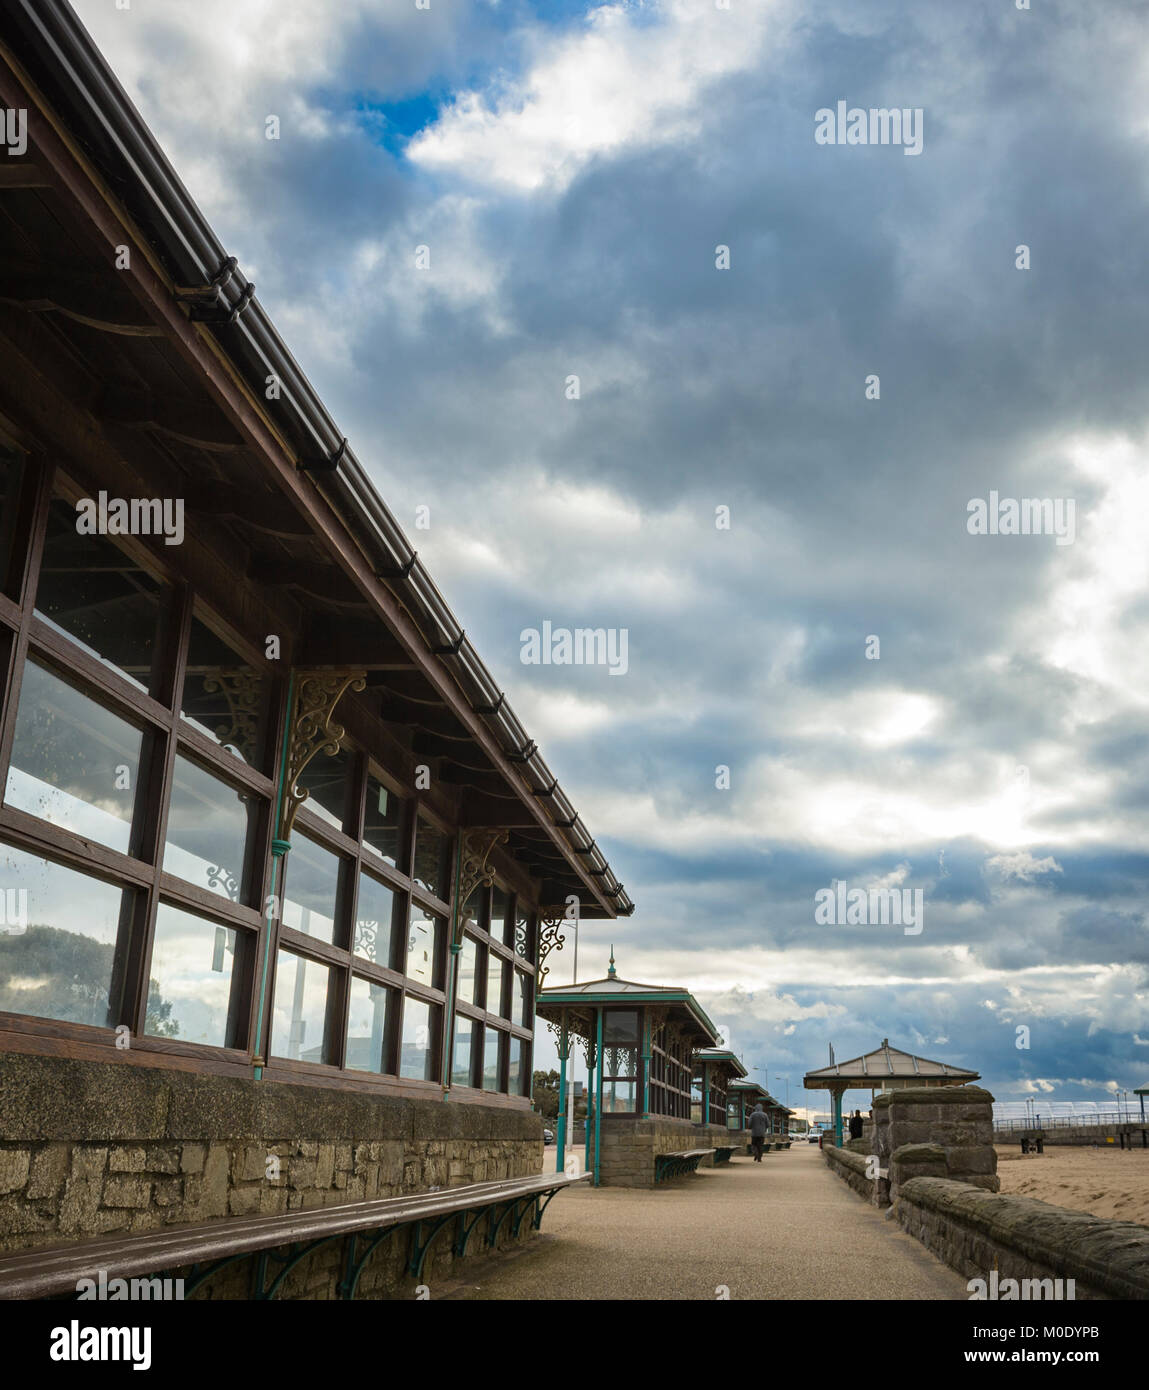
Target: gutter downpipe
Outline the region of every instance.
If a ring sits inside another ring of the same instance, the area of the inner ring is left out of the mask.
[[[461,934],[459,930],[461,871],[463,852],[463,831],[459,830],[456,836],[456,867],[447,980],[446,1027],[441,1074],[442,1098],[444,1102],[449,1100],[450,1087],[449,1082],[453,1037],[453,1025],[455,1013],[455,984],[457,973],[457,958],[462,948]]]
[[[278,872],[280,863],[290,849],[290,841],[273,838],[271,843],[272,863],[269,895],[267,901],[265,949],[259,981],[258,1010],[253,1060],[255,1081],[261,1080],[264,1067],[262,1055],[263,1028],[271,942],[276,920]],[[294,687],[294,671],[289,674],[283,742],[277,786],[273,826],[279,830],[287,770],[287,760],[291,729]]]

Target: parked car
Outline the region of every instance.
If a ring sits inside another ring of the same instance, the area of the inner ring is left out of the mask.
[[[810,1143],[820,1143],[821,1135],[821,1131],[810,1131],[807,1137],[807,1141]]]
[[[544,1129],[544,1144],[551,1144],[555,1142],[555,1133],[549,1129]]]

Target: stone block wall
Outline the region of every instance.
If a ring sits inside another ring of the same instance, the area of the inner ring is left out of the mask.
[[[997,1157],[993,1146],[992,1097],[985,1089],[969,1085],[960,1087],[912,1088],[885,1093],[874,1098],[876,1154],[881,1168],[889,1170],[891,1200],[896,1200],[901,1184],[917,1177],[951,1178],[997,1193],[1000,1185],[996,1175]]]
[[[143,1067],[0,1053],[0,1250],[24,1249],[93,1236],[155,1230],[171,1224],[306,1209],[538,1173],[542,1163],[542,1121],[530,1111],[390,1097]],[[334,1286],[325,1265],[338,1268],[338,1246],[324,1247],[293,1278],[300,1297],[329,1297]],[[389,1254],[387,1241],[361,1289],[391,1287],[402,1253]],[[227,1288],[243,1283],[247,1274],[240,1264],[221,1274]]]
[[[873,1205],[883,1208],[890,1206],[888,1177],[880,1171],[877,1177],[867,1176],[870,1156],[842,1147],[828,1144],[823,1146],[823,1155],[830,1170],[843,1179],[856,1192]]]
[[[894,1209],[900,1226],[967,1279],[989,1280],[996,1270],[998,1285],[1005,1279],[1062,1281],[1063,1292],[1072,1278],[1075,1299],[1149,1299],[1149,1228],[1132,1223],[1101,1219],[1029,1198],[991,1193],[978,1186],[943,1178],[915,1177],[902,1183]]]
[[[720,1127],[695,1125],[689,1120],[660,1117],[622,1118],[616,1116],[606,1119],[602,1129],[599,1181],[601,1185],[652,1188],[655,1184],[655,1154],[702,1148],[733,1147],[737,1153],[744,1151],[748,1138],[747,1133]],[[702,1161],[701,1166],[713,1166],[713,1157]]]

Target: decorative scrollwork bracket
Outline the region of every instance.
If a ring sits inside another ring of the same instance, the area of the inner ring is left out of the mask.
[[[296,691],[288,739],[287,776],[277,835],[279,841],[288,841],[298,809],[309,796],[309,791],[299,788],[298,781],[308,764],[319,754],[334,756],[340,751],[346,730],[331,717],[339,701],[348,689],[361,692],[366,686],[366,671],[343,669],[296,671]]]

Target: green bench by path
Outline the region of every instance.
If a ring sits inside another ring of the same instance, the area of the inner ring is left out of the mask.
[[[693,1150],[655,1154],[655,1182],[657,1183],[668,1178],[679,1176],[696,1171],[702,1159],[716,1153],[713,1148],[698,1148]]]
[[[0,1299],[38,1299],[76,1292],[79,1279],[97,1279],[100,1270],[112,1278],[128,1278],[185,1269],[185,1298],[227,1265],[254,1255],[250,1298],[274,1299],[288,1274],[314,1250],[333,1241],[344,1241],[343,1274],[338,1286],[338,1298],[352,1300],[367,1259],[384,1240],[410,1232],[407,1274],[420,1280],[431,1243],[443,1229],[454,1222],[454,1254],[462,1258],[479,1223],[487,1217],[486,1246],[492,1249],[505,1222],[515,1237],[527,1218],[537,1231],[547,1205],[561,1188],[590,1179],[590,1172],[576,1176],[552,1172],[523,1178],[471,1184],[408,1196],[365,1201],[316,1209],[173,1226],[158,1230],[0,1255]]]

